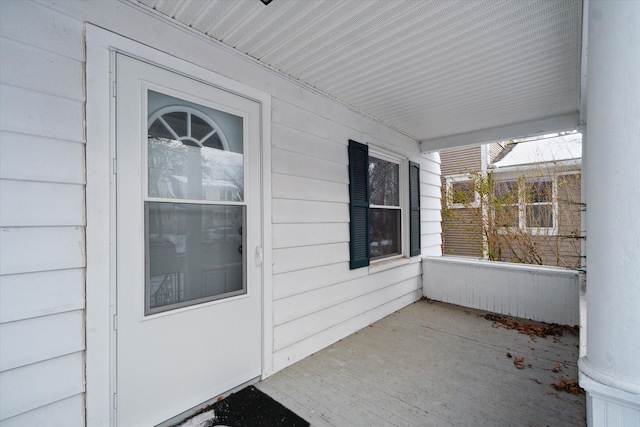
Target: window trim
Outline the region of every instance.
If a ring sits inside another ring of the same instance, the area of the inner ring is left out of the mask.
[[[407,240],[407,226],[409,219],[407,211],[408,195],[408,170],[406,157],[400,156],[378,147],[369,145],[369,162],[372,157],[398,165],[398,206],[384,205],[375,205],[370,203],[369,208],[369,214],[371,217],[371,209],[379,209],[400,210],[400,229],[399,233],[400,243],[400,252],[388,255],[374,257],[370,255],[370,263],[375,264],[383,261],[402,258],[408,253]],[[369,188],[369,194],[372,192]]]
[[[517,203],[508,206],[517,206],[518,210],[518,225],[515,227],[500,227],[497,231],[501,234],[506,234],[511,230],[519,229],[530,233],[534,236],[552,236],[558,234],[558,220],[557,185],[557,178],[559,174],[553,174],[552,176],[538,177],[528,177],[524,175],[524,180],[520,182],[519,177],[510,175],[496,176],[495,183],[506,182],[515,182],[518,189],[518,198]],[[524,194],[523,186],[537,181],[551,182],[552,186],[552,194],[551,201],[547,202],[532,203],[528,203]],[[527,206],[533,206],[550,205],[552,210],[553,218],[553,227],[529,227],[527,223]]]
[[[558,231],[558,216],[557,191],[557,178],[555,175],[552,177],[545,177],[534,180],[526,180],[525,185],[535,182],[551,182],[551,200],[543,202],[534,202],[528,203],[520,193],[521,189],[519,189],[519,205],[522,206],[519,213],[520,217],[521,228],[530,232],[534,235],[556,235]],[[551,206],[553,226],[551,227],[530,227],[527,221],[527,206]]]
[[[496,185],[500,183],[505,183],[509,182],[514,183],[517,191],[517,200],[513,203],[500,203],[501,206],[506,207],[515,207],[517,210],[517,225],[513,226],[498,226],[498,234],[507,234],[508,232],[512,232],[523,229],[522,226],[522,214],[521,197],[520,186],[519,182],[518,177],[513,178],[502,179],[496,178],[494,182],[493,192],[494,202],[488,207],[493,210],[493,203],[498,204],[495,202],[496,192]],[[495,208],[493,213],[494,217],[495,222]]]
[[[460,182],[469,182],[473,184],[473,179],[470,178],[469,174],[457,174],[445,177],[446,191],[446,202],[448,207],[452,209],[473,208],[480,208],[480,196],[478,192],[474,190],[474,199],[470,204],[458,203],[453,203],[453,184]]]

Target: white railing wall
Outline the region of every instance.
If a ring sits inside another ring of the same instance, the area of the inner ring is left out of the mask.
[[[577,271],[556,267],[538,266],[452,257],[424,257],[423,262],[423,295],[430,299],[483,310],[544,322],[575,325],[580,323],[579,308],[579,280]]]

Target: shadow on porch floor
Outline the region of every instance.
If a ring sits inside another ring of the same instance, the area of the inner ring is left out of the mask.
[[[562,379],[577,379],[578,337],[567,333],[560,337],[534,338],[496,325],[483,317],[487,312],[436,302],[418,301],[313,355],[275,374],[256,386],[315,426],[585,426],[585,396],[556,390],[553,385]],[[524,368],[519,370],[514,363],[515,358],[524,358]]]

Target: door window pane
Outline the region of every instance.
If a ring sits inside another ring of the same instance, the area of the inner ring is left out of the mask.
[[[242,201],[244,197],[243,118],[152,91],[148,92],[149,117],[148,140],[148,196],[159,198],[218,201]]]
[[[243,253],[244,242],[245,206],[229,206],[150,202],[145,202],[146,243],[146,255],[145,315],[152,314],[194,304],[246,293],[244,270],[245,257]]]

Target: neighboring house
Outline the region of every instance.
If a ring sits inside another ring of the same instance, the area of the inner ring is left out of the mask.
[[[582,206],[580,182],[582,143],[580,134],[565,135],[499,143],[442,152],[443,217],[442,226],[443,254],[448,255],[459,255],[513,262],[579,268],[581,261],[581,214]]]
[[[443,191],[443,254],[448,255],[468,256],[523,263],[579,268],[581,261],[581,212],[582,208],[580,179],[581,161],[581,135],[576,133],[563,136],[552,136],[483,145],[441,152]]]
[[[638,3],[569,0],[546,2],[438,1],[273,1],[266,6],[258,0],[1,0],[0,5],[0,426],[154,426],[245,384],[264,378],[423,297],[423,256],[441,256],[440,157],[442,149],[589,127],[583,174],[589,209],[589,291],[596,308],[589,319],[588,356],[580,361],[581,383],[590,392],[588,414],[640,414],[640,369],[637,365],[640,294],[636,287],[639,246],[637,118],[640,83],[631,70],[638,69]],[[606,172],[615,158],[616,173]]]

